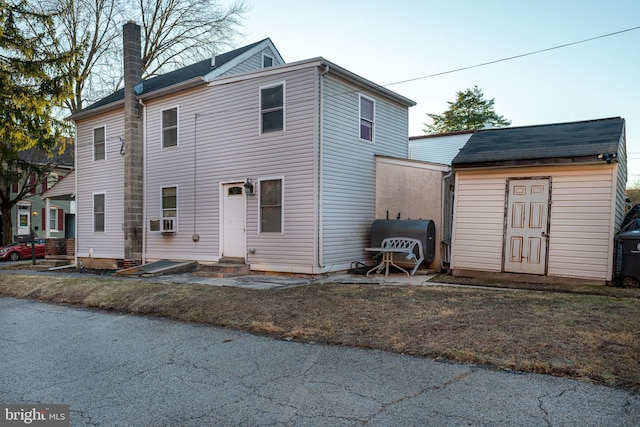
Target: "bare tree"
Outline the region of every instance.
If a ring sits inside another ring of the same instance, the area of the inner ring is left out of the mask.
[[[144,38],[142,57],[143,76],[152,76],[205,58],[221,48],[231,46],[238,33],[236,28],[240,26],[244,15],[249,10],[241,0],[224,9],[214,0],[138,0],[138,10]]]
[[[143,37],[143,78],[157,75],[205,58],[222,47],[231,46],[236,38],[248,7],[240,0],[225,8],[216,0],[138,0],[134,3],[123,0],[33,0],[42,11],[56,14],[56,35],[62,48],[77,52],[74,68],[77,76],[74,88],[74,97],[67,102],[68,111],[74,112],[118,89],[122,83],[122,24],[131,19],[141,24]]]

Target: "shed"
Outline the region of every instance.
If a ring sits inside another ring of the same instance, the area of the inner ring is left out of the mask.
[[[482,130],[475,132],[452,162],[456,175],[451,267],[453,275],[464,276],[505,277],[515,280],[542,282],[565,282],[569,280],[601,284],[613,281],[613,237],[619,228],[625,214],[624,193],[627,178],[625,132],[625,119],[616,117],[586,121]]]

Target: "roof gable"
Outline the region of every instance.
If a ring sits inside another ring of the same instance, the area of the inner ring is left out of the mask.
[[[617,153],[623,139],[625,124],[624,118],[612,118],[575,122],[520,127],[489,129],[476,131],[451,163],[455,168],[475,167],[504,166],[523,164],[546,164],[574,162],[596,161],[600,154]]]
[[[174,86],[178,86],[187,82],[194,81],[203,83],[228,71],[257,52],[269,47],[276,56],[278,61],[284,62],[271,40],[268,38],[249,45],[215,56],[215,66],[211,58],[206,59],[170,72],[143,80],[136,88],[137,95],[144,98],[154,92],[162,90],[167,90]],[[121,89],[90,105],[78,113],[73,114],[70,118],[75,118],[78,114],[124,101],[124,89]]]

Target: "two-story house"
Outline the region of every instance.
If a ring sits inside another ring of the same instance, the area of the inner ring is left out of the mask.
[[[269,38],[145,81],[140,81],[140,28],[132,22],[124,25],[125,53],[125,88],[69,117],[76,124],[77,194],[77,255],[79,264],[90,262],[105,269],[163,259],[214,262],[229,258],[244,260],[253,270],[315,274],[348,269],[353,261],[366,261],[370,228],[375,217],[376,193],[375,156],[408,157],[408,108],[416,103],[320,57],[286,64]]]
[[[15,182],[10,186],[8,195],[10,200],[19,199],[11,209],[10,217],[11,227],[11,235],[26,235],[33,231],[35,236],[40,238],[49,237],[60,238],[69,237],[69,233],[73,233],[74,216],[73,211],[74,207],[71,202],[59,200],[52,204],[46,205],[40,196],[48,189],[69,173],[74,166],[73,147],[68,146],[65,151],[50,158],[40,150],[32,149],[21,152],[19,156],[23,161],[40,165],[50,165],[50,169],[42,176],[38,176],[34,173],[27,174],[21,182]]]

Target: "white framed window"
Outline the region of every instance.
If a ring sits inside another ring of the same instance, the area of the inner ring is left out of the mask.
[[[262,53],[262,68],[266,68],[271,67],[274,65],[274,57],[266,53]]]
[[[261,133],[264,133],[285,130],[285,83],[279,83],[278,84],[262,87],[260,89],[260,125]]]
[[[93,232],[106,232],[106,193],[93,193]]]
[[[274,179],[261,179],[259,183],[259,197],[260,233],[283,233],[283,203],[284,199],[283,194],[283,178],[276,178]]]
[[[161,232],[177,232],[177,223],[178,187],[176,186],[161,187]]]
[[[58,215],[58,207],[52,207],[50,208],[49,217],[49,230],[52,231],[57,231],[59,230],[58,225],[59,227],[58,220],[59,220]]]
[[[178,107],[174,107],[168,109],[162,110],[161,114],[162,138],[162,147],[165,148],[179,145],[178,144]]]
[[[360,139],[373,142],[374,138],[375,107],[375,102],[373,99],[360,94],[359,101],[360,130],[359,131]]]
[[[104,126],[93,128],[93,157],[94,161],[105,160],[106,158],[106,127]]]

